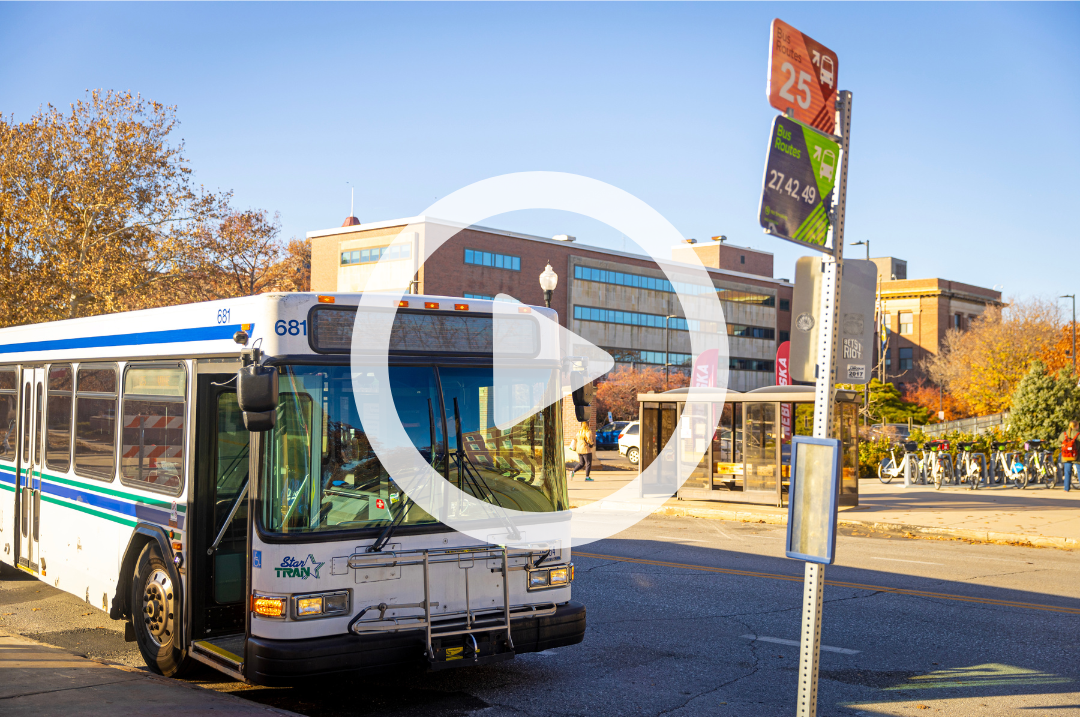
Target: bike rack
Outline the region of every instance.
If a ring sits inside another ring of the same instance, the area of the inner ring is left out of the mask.
[[[475,634],[480,633],[503,633],[507,650],[487,657],[491,659],[507,659],[515,654],[510,625],[512,621],[555,614],[556,603],[542,603],[535,605],[510,605],[509,572],[528,570],[552,551],[548,549],[512,551],[504,546],[485,545],[459,548],[424,549],[376,553],[356,552],[348,558],[348,568],[353,569],[402,568],[421,568],[423,577],[423,600],[415,603],[380,603],[363,607],[348,625],[349,632],[359,635],[385,634],[404,631],[424,631],[425,653],[431,663],[437,663],[433,640],[462,635],[471,641],[474,650],[471,660],[463,659],[456,664],[471,664],[480,662]],[[431,614],[440,605],[430,599],[431,565],[455,563],[464,573],[465,609],[451,613]],[[474,608],[470,602],[469,571],[477,566],[502,574],[502,606]],[[422,614],[386,616],[389,610],[421,610]],[[372,610],[378,610],[378,616],[362,619]]]

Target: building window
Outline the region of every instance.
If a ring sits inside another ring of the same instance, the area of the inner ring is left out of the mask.
[[[790,301],[787,299],[779,299],[779,311],[790,311]]]
[[[469,264],[511,270],[516,271],[520,271],[520,257],[471,249],[465,249],[465,256],[464,263]]]
[[[729,357],[729,370],[741,370],[765,372],[774,372],[775,369],[773,360],[753,359],[745,358]]]
[[[782,343],[790,341],[790,331],[779,331],[779,342]]]
[[[375,263],[384,258],[391,260],[401,260],[410,258],[411,254],[410,245],[396,245],[346,251],[341,254],[341,266]]]
[[[666,322],[666,317],[662,315],[604,309],[582,306],[574,306],[574,318],[579,320],[655,328],[665,328]],[[689,330],[687,322],[684,318],[675,318],[670,320],[670,329],[685,331]]]
[[[776,295],[757,293],[713,287],[704,287],[700,285],[678,283],[674,288],[671,282],[665,279],[637,274],[606,270],[577,265],[574,269],[574,279],[637,288],[674,294],[676,288],[681,292],[697,296],[714,290],[721,301],[770,307],[776,307]]]
[[[953,328],[959,330],[963,330],[963,314],[958,313],[954,314],[953,321]]]
[[[775,333],[774,328],[749,326],[729,323],[727,326],[728,335],[738,337],[775,340]]]
[[[740,255],[740,264],[745,264],[745,255]]]
[[[913,367],[913,348],[899,348],[899,369],[902,371],[911,370]]]
[[[891,349],[886,349],[884,356],[884,366],[887,372],[892,369],[892,353]]]
[[[899,312],[899,333],[902,335],[909,335],[913,333],[913,327],[912,312]]]

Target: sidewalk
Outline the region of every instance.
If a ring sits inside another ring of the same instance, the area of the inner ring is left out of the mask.
[[[1080,548],[1080,489],[1066,494],[1060,487],[1050,490],[1037,486],[1022,490],[997,486],[972,491],[964,487],[945,487],[938,491],[931,486],[915,486],[905,489],[902,481],[883,484],[876,479],[861,479],[859,485],[859,507],[840,507],[839,523],[844,526],[912,537],[934,537],[1072,549]],[[684,501],[672,498],[658,512],[665,515],[784,524],[787,519],[787,508],[731,502],[707,501]],[[581,476],[569,483],[570,502],[574,508],[601,500],[631,481],[634,475],[619,471],[593,471],[594,482],[585,483]]]
[[[114,717],[127,714],[148,714],[155,711],[173,717],[205,715],[240,716],[296,715],[291,712],[269,707],[127,667],[111,665],[73,655],[63,650],[0,632],[0,711],[5,717],[65,714]]]

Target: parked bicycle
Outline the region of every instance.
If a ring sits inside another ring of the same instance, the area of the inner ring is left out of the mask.
[[[878,467],[878,476],[880,481],[887,484],[894,478],[904,476],[908,465],[912,466],[918,471],[917,442],[905,442],[898,445],[903,453],[900,462],[896,462],[896,451],[898,446],[894,445],[890,447],[890,457],[881,461]]]
[[[1043,441],[1038,439],[1031,439],[1025,443],[1024,447],[1026,452],[1024,463],[1024,470],[1022,474],[1022,485],[1013,484],[1015,488],[1025,488],[1029,484],[1042,484],[1048,489],[1053,487],[1056,481],[1056,467],[1053,463],[1053,453],[1042,448]]]
[[[928,485],[932,479],[936,489],[940,489],[943,484],[947,484],[952,481],[954,472],[951,455],[947,452],[949,448],[949,443],[941,441],[928,441],[923,445],[928,452],[927,463],[925,469],[925,474]]]
[[[970,442],[956,444],[960,452],[956,470],[960,482],[967,483],[970,489],[977,490],[985,472],[985,456],[981,453],[972,451],[974,444]]]
[[[1013,472],[1013,453],[1006,450],[1009,444],[1006,442],[992,442],[992,452],[990,460],[990,468],[992,475],[992,482],[995,484],[1004,484],[1010,480]]]

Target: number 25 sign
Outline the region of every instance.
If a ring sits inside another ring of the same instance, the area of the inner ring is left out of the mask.
[[[838,59],[835,53],[779,19],[774,19],[771,26],[769,70],[767,93],[771,105],[781,111],[792,110],[794,118],[824,132],[835,134],[835,101],[838,84]]]

